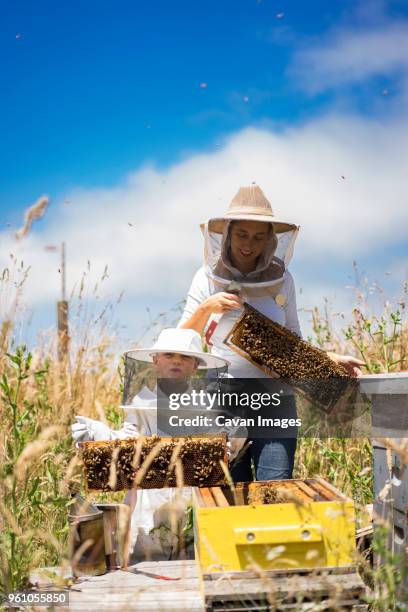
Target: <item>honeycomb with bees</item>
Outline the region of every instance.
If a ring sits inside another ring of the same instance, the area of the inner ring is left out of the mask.
[[[138,488],[150,489],[155,488],[183,486],[210,486],[222,484],[226,481],[221,462],[227,463],[226,436],[194,436],[182,438],[167,438],[156,436],[119,440],[83,442],[80,446],[86,481],[89,490],[116,491]]]
[[[327,411],[331,410],[345,394],[354,388],[355,381],[349,375],[346,369],[332,359],[322,350],[305,341],[296,334],[279,324],[271,320],[251,306],[245,302],[243,313],[224,341],[230,348],[254,364],[269,375],[273,372],[285,379],[296,389],[315,404]]]

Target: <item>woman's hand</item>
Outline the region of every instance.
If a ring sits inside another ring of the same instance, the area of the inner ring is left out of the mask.
[[[243,299],[232,293],[220,292],[209,297],[203,301],[189,319],[179,327],[193,329],[201,335],[203,332],[210,316],[214,313],[222,314],[232,310],[241,308],[243,305]]]
[[[359,359],[352,356],[346,355],[341,355],[334,353],[328,353],[328,356],[333,359],[337,363],[342,365],[346,369],[348,374],[354,377],[358,377],[362,376],[363,372],[359,366],[365,365],[365,362]]]
[[[241,308],[243,304],[243,299],[239,297],[234,294],[226,292],[220,292],[211,296],[204,301],[201,306],[208,314],[217,313],[223,313],[232,310]]]

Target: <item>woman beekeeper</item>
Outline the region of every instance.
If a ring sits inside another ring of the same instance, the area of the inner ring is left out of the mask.
[[[152,363],[158,379],[172,379],[185,384],[187,390],[190,380],[199,369],[209,369],[224,370],[229,363],[223,358],[203,352],[200,335],[192,329],[165,329],[160,334],[154,346],[149,349],[134,349],[126,353],[124,404],[125,420],[123,427],[119,430],[112,430],[102,422],[80,416],[76,416],[77,422],[71,426],[73,439],[77,441],[122,439],[142,435],[162,434],[157,429],[157,388],[152,391],[147,387],[143,387],[137,395],[132,396],[133,374],[137,372],[137,363],[141,361]],[[163,560],[179,554],[185,517],[186,506],[190,498],[191,488],[185,487],[181,489],[172,488],[129,491],[125,499],[132,509],[130,550],[132,562],[143,560]],[[238,452],[244,441],[241,437],[229,440],[230,459]]]
[[[262,370],[236,353],[223,342],[242,312],[242,305],[244,300],[272,320],[301,336],[297,313],[294,281],[288,270],[299,228],[296,224],[275,217],[270,204],[258,185],[240,188],[223,217],[209,219],[202,227],[205,244],[204,266],[199,269],[193,279],[179,326],[192,329],[204,335],[211,346],[211,355],[227,359],[230,363],[229,375],[239,378],[263,378],[267,376]],[[251,480],[250,454],[253,458],[258,480],[291,478],[297,439],[279,439],[255,439],[234,476],[234,480]],[[332,358],[341,363],[354,375],[359,375],[358,365],[364,363],[352,357],[329,354]],[[288,398],[293,404],[287,407],[288,411],[295,411],[294,398]]]

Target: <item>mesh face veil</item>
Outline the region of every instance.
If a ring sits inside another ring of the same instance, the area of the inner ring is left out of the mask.
[[[233,220],[225,221],[223,230],[221,234],[218,227],[212,229],[211,222],[207,222],[203,229],[205,244],[205,268],[208,276],[219,290],[227,290],[232,281],[236,281],[242,287],[243,293],[260,295],[270,293],[271,289],[279,287],[284,281],[287,267],[292,257],[294,245],[299,230],[295,225],[284,231],[276,232],[273,223],[266,223],[270,228],[269,238],[266,247],[258,259],[256,267],[252,272],[244,275],[231,263],[231,232]]]

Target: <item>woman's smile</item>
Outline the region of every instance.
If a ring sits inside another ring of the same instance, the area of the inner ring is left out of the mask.
[[[232,223],[231,232],[231,245],[230,243],[232,262],[235,261],[238,268],[241,272],[246,273],[250,272],[256,267],[256,263],[259,257],[263,252],[267,245],[270,231],[270,227],[268,223],[253,221],[236,221]]]

